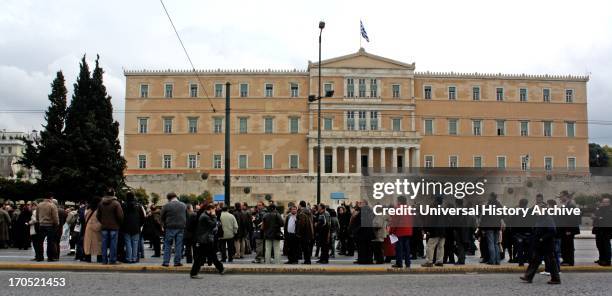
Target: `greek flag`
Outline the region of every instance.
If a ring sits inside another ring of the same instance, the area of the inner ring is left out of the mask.
[[[361,35],[368,43],[369,41],[369,39],[367,33],[361,20],[360,21],[360,27]]]

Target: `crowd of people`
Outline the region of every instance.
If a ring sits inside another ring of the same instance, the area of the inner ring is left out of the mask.
[[[40,202],[28,202],[17,208],[11,203],[6,203],[0,210],[0,248],[11,247],[22,249],[34,248],[34,261],[57,261],[60,255],[60,240],[67,245],[68,254],[78,260],[105,264],[136,263],[144,258],[146,241],[153,250],[153,257],[163,257],[162,266],[168,267],[174,253],[173,266],[182,266],[183,258],[192,265],[191,276],[197,278],[201,266],[206,263],[215,265],[220,274],[224,272],[223,264],[254,254],[253,263],[280,264],[312,264],[314,256],[319,264],[326,264],[337,255],[356,257],[355,264],[383,264],[395,261],[392,266],[396,268],[410,268],[412,259],[426,259],[423,267],[442,266],[446,264],[464,265],[468,256],[474,256],[480,249],[481,263],[497,265],[503,260],[523,266],[529,264],[523,280],[530,283],[543,260],[552,285],[560,282],[559,271],[561,267],[574,265],[574,237],[580,233],[580,216],[570,221],[547,215],[537,215],[520,221],[512,220],[520,218],[488,215],[478,217],[466,216],[376,216],[365,199],[353,204],[342,204],[335,208],[322,204],[312,205],[302,201],[290,203],[284,209],[272,202],[267,205],[261,200],[252,208],[246,203],[236,203],[232,206],[212,203],[188,204],[179,201],[175,193],[168,193],[166,202],[162,207],[141,205],[132,192],[127,192],[123,201],[118,199],[114,191],[110,188],[105,196],[70,207],[59,205],[51,192]],[[612,211],[609,198],[602,198],[593,216],[593,232],[599,257],[596,263],[602,266],[610,266],[610,240],[612,236]],[[534,207],[552,207],[558,204],[568,207],[576,207],[571,194],[564,190],[558,198],[546,200],[538,193],[532,205],[528,199],[521,199],[517,206],[523,208]],[[462,199],[445,200],[443,196],[436,196],[432,204],[448,207],[464,207]],[[501,206],[495,194],[490,194],[487,205]],[[397,197],[397,208],[407,204],[406,198]]]

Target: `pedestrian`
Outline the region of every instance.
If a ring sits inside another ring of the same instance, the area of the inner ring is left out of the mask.
[[[264,237],[262,231],[262,227],[263,219],[266,214],[266,211],[263,202],[258,201],[253,213],[253,239],[255,247],[256,256],[252,263],[261,263],[264,259]]]
[[[161,242],[160,238],[163,233],[161,218],[160,208],[155,205],[150,205],[150,212],[147,217],[145,223],[144,227],[143,232],[147,234],[150,244],[154,250],[154,254],[150,257],[157,258],[161,257]]]
[[[29,231],[29,227],[28,223],[31,219],[32,214],[31,210],[31,206],[29,202],[28,203],[21,205],[20,212],[18,217],[14,226],[16,236],[15,245],[18,249],[28,250],[31,243],[30,238]]]
[[[593,217],[593,232],[595,235],[596,244],[600,258],[594,262],[602,266],[611,266],[611,246],[610,241],[612,237],[612,208],[610,202],[610,198],[607,197],[602,199]]]
[[[4,208],[0,207],[0,249],[7,248],[9,247],[10,234],[9,234],[11,226],[11,218],[9,214]]]
[[[102,227],[97,217],[97,213],[98,207],[101,201],[101,197],[94,197],[90,203],[89,203],[85,212],[84,225],[84,237],[83,241],[84,261],[91,262],[94,260],[99,263],[102,263],[101,252],[102,237],[101,233]]]
[[[250,217],[245,208],[241,203],[237,202],[235,205],[233,214],[238,224],[238,231],[234,237],[234,247],[235,251],[234,258],[243,259],[245,254],[246,241],[249,233],[252,226],[252,222]]]
[[[144,224],[145,218],[145,214],[142,208],[135,199],[135,194],[131,191],[126,192],[126,201],[123,208],[124,217],[122,227],[122,232],[124,237],[125,253],[125,261],[128,263],[135,263],[139,258],[138,252],[140,239],[140,232],[141,228]]]
[[[34,201],[31,205],[31,210],[32,214],[30,220],[28,223],[29,233],[33,250],[34,250],[35,255],[32,261],[35,261],[43,255],[39,253],[39,248],[37,247],[39,243],[38,241],[38,237],[39,237],[37,233],[38,226],[36,218],[37,209],[38,203]]]
[[[391,267],[400,268],[404,267],[410,268],[411,264],[410,239],[413,233],[412,224],[412,216],[408,215],[396,215],[391,218],[389,233],[397,237],[397,241],[395,245],[396,263]],[[399,209],[407,204],[407,200],[405,196],[399,196],[398,199],[397,208]]]
[[[297,212],[297,208],[294,204],[289,207],[289,211],[285,218],[284,226],[285,242],[285,249],[288,259],[288,261],[284,264],[298,264],[299,262],[300,249],[299,240],[297,236]]]
[[[195,233],[197,228],[198,218],[196,213],[194,212],[192,204],[186,204],[187,213],[187,217],[185,230],[184,235],[184,251],[186,259],[186,264],[191,264],[193,261],[193,257],[195,253]]]
[[[373,225],[374,213],[366,200],[360,200],[350,221],[349,228],[355,241],[356,241],[358,257],[354,264],[373,264],[373,256],[372,241],[375,236],[373,229]]]
[[[531,254],[531,245],[533,233],[533,216],[530,214],[523,218],[519,217],[514,217],[511,221],[513,232],[512,238],[514,246],[515,254],[515,263],[522,267],[525,263],[529,261]],[[528,207],[528,199],[520,199],[518,207],[520,208],[527,209]]]
[[[198,274],[202,265],[207,261],[213,263],[220,274],[224,274],[224,266],[218,259],[216,253],[216,249],[214,245],[218,225],[215,215],[215,205],[209,204],[204,207],[202,212],[199,217],[196,232],[196,251],[194,261],[190,273],[190,277],[193,279],[202,279]]]
[[[225,263],[226,261],[232,263],[235,253],[234,237],[238,232],[239,228],[238,223],[234,215],[230,214],[227,206],[223,206],[222,211],[220,215],[220,219],[221,226],[223,230],[223,235],[219,239],[220,253],[221,251],[222,258],[221,262]]]
[[[36,219],[38,226],[38,243],[36,247],[39,249],[37,261],[43,261],[43,245],[46,238],[47,241],[47,260],[51,262],[58,260],[59,249],[56,249],[56,242],[59,242],[56,229],[60,224],[58,209],[53,200],[53,193],[48,193],[45,199],[37,206]]]
[[[177,199],[177,195],[173,192],[167,194],[168,202],[162,207],[161,214],[161,221],[165,232],[164,239],[164,250],[162,266],[167,267],[169,266],[173,242],[175,247],[174,264],[175,267],[182,266],[181,260],[182,258],[184,229],[186,225],[187,213],[185,204]]]
[[[101,225],[102,244],[101,248],[102,256],[102,264],[117,264],[117,249],[119,230],[123,222],[124,214],[120,203],[115,195],[114,189],[109,188],[98,207],[96,216]]]
[[[315,228],[318,245],[321,249],[320,250],[320,255],[319,259],[316,263],[323,264],[328,264],[329,262],[330,243],[331,229],[331,218],[329,213],[325,205],[321,203],[317,207],[318,211],[318,215],[315,220]]]
[[[311,259],[313,246],[314,234],[314,224],[312,212],[310,210],[305,201],[301,200],[299,203],[300,210],[297,210],[297,215],[296,236],[298,240],[300,253],[304,264],[311,264]]]
[[[574,266],[574,252],[575,254],[574,241],[575,235],[579,234],[580,232],[581,217],[576,215],[564,216],[559,222],[563,225],[559,225],[559,234],[561,241],[561,257],[562,259],[561,266]],[[573,192],[571,195],[567,190],[563,190],[558,197],[560,201],[560,205],[570,209],[576,208],[576,205],[573,199]]]
[[[480,228],[483,232],[484,238],[486,242],[487,252],[487,264],[492,265],[500,265],[500,234],[502,222],[502,217],[498,215],[488,214],[490,215],[483,215],[480,224]],[[500,208],[502,207],[501,203],[497,200],[497,196],[493,191],[488,198],[487,206],[491,207]]]
[[[425,267],[439,266],[439,267],[443,266],[443,262],[445,238],[446,231],[445,230],[445,221],[444,216],[437,215],[433,215],[428,217],[426,226],[424,227],[426,235],[427,244],[426,257],[426,262],[420,266]],[[441,206],[443,202],[443,196],[434,196],[434,206]]]
[[[555,258],[554,245],[554,238],[556,234],[556,226],[552,217],[544,213],[536,217],[534,239],[534,251],[524,276],[520,277],[521,280],[527,283],[532,283],[534,277],[542,261],[542,258],[544,258],[546,269],[550,271],[551,279],[547,284],[559,284],[561,283],[558,266]],[[542,208],[546,208],[546,203],[541,203],[538,205]]]
[[[266,264],[270,264],[271,260],[272,250],[274,253],[274,260],[275,264],[281,264],[281,259],[280,242],[283,238],[283,233],[282,235],[281,229],[284,225],[283,217],[278,212],[275,204],[270,204],[268,207],[268,212],[263,218],[262,225],[262,229],[263,235],[265,242],[265,254],[264,256]]]

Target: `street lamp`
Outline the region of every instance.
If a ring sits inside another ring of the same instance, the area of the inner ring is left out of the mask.
[[[321,49],[322,31],[325,26],[325,22],[321,21],[320,20],[319,25],[320,32],[319,37],[318,76],[318,96],[311,95],[308,97],[308,101],[311,102],[317,101],[317,116],[318,114],[317,122],[318,120],[317,129],[317,196],[317,204],[321,203],[321,143],[321,83]],[[332,97],[334,93],[333,89],[325,92],[325,97]]]

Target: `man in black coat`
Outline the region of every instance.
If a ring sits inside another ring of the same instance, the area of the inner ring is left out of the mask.
[[[552,217],[543,213],[536,218],[534,233],[534,250],[527,269],[524,276],[519,278],[525,282],[531,283],[540,265],[543,257],[545,262],[546,268],[550,273],[551,279],[547,284],[559,284],[561,283],[558,266],[556,260],[554,243],[556,232],[556,226]],[[546,204],[544,203],[539,204],[540,208],[546,208]]]
[[[373,264],[373,255],[372,240],[375,238],[373,224],[374,213],[365,200],[360,200],[358,204],[356,215],[351,218],[350,224],[349,228],[357,245],[358,257],[357,261],[353,262],[356,264]]]
[[[581,217],[572,215],[562,217],[561,220],[562,225],[559,225],[559,236],[561,240],[561,253],[562,261],[561,266],[574,266],[574,255],[575,251],[574,244],[574,236],[580,233],[579,227],[581,223]],[[569,208],[577,208],[571,194],[564,190],[561,193],[559,197],[560,201],[560,205]]]
[[[191,268],[190,277],[193,279],[198,279],[202,278],[198,274],[202,265],[207,261],[213,263],[220,274],[224,274],[224,266],[219,260],[216,254],[216,249],[214,244],[216,232],[218,227],[215,210],[215,205],[210,204],[205,207],[204,213],[203,211],[199,217],[195,235],[196,249],[195,259]]]
[[[612,237],[612,208],[610,204],[610,198],[603,198],[598,209],[596,211],[593,220],[593,232],[596,237],[596,245],[599,252],[599,259],[594,263],[596,263],[602,266],[611,266],[611,246],[610,241]]]

